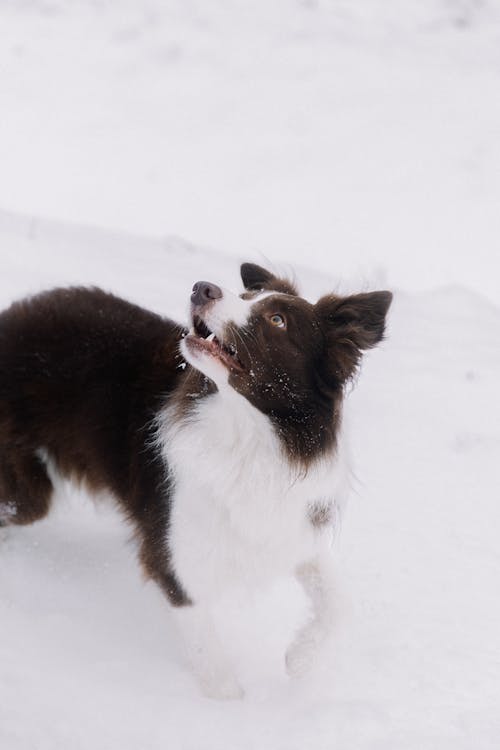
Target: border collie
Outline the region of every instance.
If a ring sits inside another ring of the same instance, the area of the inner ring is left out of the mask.
[[[300,675],[312,662],[317,647],[329,633],[333,606],[329,551],[335,512],[344,491],[346,472],[341,429],[344,388],[359,366],[362,352],[381,341],[392,294],[385,291],[342,297],[328,294],[313,305],[299,297],[293,284],[256,265],[246,263],[240,268],[245,291],[239,297],[212,283],[197,281],[191,295],[191,325],[190,330],[97,288],[59,288],[15,303],[0,315],[0,525],[28,524],[46,516],[51,504],[54,472],[84,482],[91,491],[108,490],[133,526],[144,572],[159,584],[171,604],[193,668],[206,695],[230,699],[243,693],[214,626],[211,611],[215,600],[232,586],[259,586],[275,576],[295,575],[311,600],[313,615],[286,652],[287,672]]]

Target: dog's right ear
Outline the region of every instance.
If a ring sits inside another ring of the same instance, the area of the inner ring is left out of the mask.
[[[329,295],[320,299],[315,306],[319,324],[323,331],[326,345],[326,356],[324,361],[325,379],[335,383],[342,384],[352,377],[360,362],[363,351],[373,348],[383,339],[387,312],[391,304],[393,295],[388,291],[357,294],[342,298],[334,295]]]
[[[277,277],[259,265],[250,263],[242,263],[240,270],[241,276],[244,286],[247,291],[274,291],[295,296],[299,293],[293,283],[286,279]]]

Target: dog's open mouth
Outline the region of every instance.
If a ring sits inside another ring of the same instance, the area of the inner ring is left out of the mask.
[[[186,338],[186,342],[190,347],[211,355],[221,361],[229,369],[242,371],[244,368],[238,356],[237,349],[233,344],[220,341],[199,316],[193,315],[193,327]]]

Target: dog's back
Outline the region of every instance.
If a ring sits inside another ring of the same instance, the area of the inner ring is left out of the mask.
[[[180,376],[178,346],[183,329],[170,321],[98,289],[71,288],[53,290],[14,304],[0,315],[0,524],[26,524],[45,517],[50,507],[53,489],[45,460],[46,455],[63,475],[84,481],[91,490],[106,490],[112,493],[130,520],[143,531],[142,538],[153,534],[153,527],[167,521],[168,505],[160,489],[165,483],[165,465],[154,446],[154,418],[162,402],[175,387]],[[157,579],[163,577],[164,560],[156,559],[161,554],[143,543],[140,555],[147,572]],[[166,587],[172,588],[169,578]]]

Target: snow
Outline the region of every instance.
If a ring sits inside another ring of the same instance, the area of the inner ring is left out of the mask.
[[[255,259],[295,273],[309,299],[330,289],[396,288],[387,342],[369,355],[349,400],[355,478],[353,492],[335,547],[338,587],[338,624],[333,643],[309,677],[290,682],[283,669],[284,647],[307,613],[305,600],[293,582],[283,582],[254,599],[229,602],[219,616],[247,693],[242,702],[218,703],[203,698],[185,665],[165,602],[154,584],[142,582],[129,532],[111,506],[64,485],[53,516],[31,527],[11,530],[0,537],[0,747],[4,750],[160,750],[398,750],[497,749],[500,735],[500,583],[498,458],[500,449],[500,325],[498,252],[500,189],[499,7],[497,2],[383,1],[173,2],[27,0],[0,4],[0,162],[0,308],[19,297],[56,284],[97,284],[182,321],[191,285],[202,277],[238,289],[238,261]]]
[[[415,290],[451,283],[465,284],[495,299],[500,291],[499,275],[482,273],[495,259],[500,223],[500,98],[497,93],[500,62],[500,6],[497,0],[355,0],[216,0],[210,3],[196,0],[18,0],[0,5],[0,68],[2,75],[0,133],[0,206],[6,209],[160,237],[171,233],[233,254],[254,255],[314,266],[338,277],[385,275],[389,284]]]

